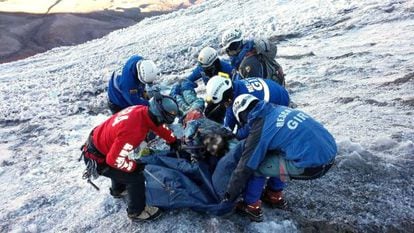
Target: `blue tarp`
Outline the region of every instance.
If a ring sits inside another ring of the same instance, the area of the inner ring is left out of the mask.
[[[220,203],[225,192],[232,172],[236,167],[241,155],[242,143],[238,143],[234,148],[229,151],[226,155],[220,159],[213,173],[209,172],[208,165],[202,162],[191,163],[185,159],[175,158],[166,152],[154,155],[146,156],[141,160],[147,164],[145,174],[146,180],[146,192],[147,204],[167,209],[178,208],[191,208],[193,210],[215,215],[220,215],[230,212],[235,205],[232,203]]]

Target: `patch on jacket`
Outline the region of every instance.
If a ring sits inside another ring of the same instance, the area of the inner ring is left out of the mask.
[[[244,68],[248,75],[250,73],[251,69],[251,67],[249,66],[247,66]]]
[[[131,95],[133,95],[138,93],[138,89],[130,89],[129,91]]]

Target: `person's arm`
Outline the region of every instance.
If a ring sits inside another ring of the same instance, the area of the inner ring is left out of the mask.
[[[170,144],[176,141],[177,139],[171,130],[164,124],[161,125],[153,128],[152,129],[153,132],[165,140],[167,144]]]
[[[226,110],[226,113],[224,121],[224,126],[227,127],[235,134],[235,132],[233,132],[236,126],[237,122],[237,121],[232,111],[232,107],[228,107]]]
[[[144,58],[138,55],[133,55],[128,59],[123,67],[122,72],[122,76],[131,76],[135,78],[137,78],[137,71],[136,66],[137,62],[143,59]]]
[[[110,166],[116,169],[118,169],[125,172],[132,172],[136,169],[137,163],[133,160],[128,158],[129,154],[133,153],[133,149],[138,145],[134,145],[126,140],[124,140],[121,138],[117,138],[112,145],[110,149],[110,150],[106,156],[106,163]]]
[[[242,140],[248,137],[249,133],[250,126],[246,125],[242,127],[237,129],[236,135],[235,135],[238,140]]]
[[[231,58],[231,64],[237,69],[238,69],[240,65],[247,53],[253,50],[254,48],[254,42],[249,40],[250,41],[246,41],[238,55],[235,56]]]
[[[202,76],[201,72],[202,70],[203,69],[199,66],[197,66],[187,78],[187,80],[193,83],[194,84],[194,88],[196,88],[198,86],[196,82],[198,80],[203,77]]]
[[[126,77],[121,77],[118,82],[118,87],[124,100],[128,103],[129,106],[138,105],[143,105],[148,106],[148,100],[144,99],[143,94],[144,96],[145,86],[143,85],[137,84],[138,80],[137,82],[134,77],[128,76],[124,76]]]
[[[140,92],[139,89],[137,94],[131,94],[125,98],[127,98],[130,99],[126,101],[133,103],[130,105],[142,105],[147,106],[149,105],[149,101],[143,97],[143,92]]]
[[[221,72],[225,72],[225,73],[229,74],[230,78],[232,76],[234,71],[236,70],[235,67],[232,66],[229,62],[224,60],[220,60],[221,70]]]
[[[267,146],[261,137],[264,123],[264,118],[259,118],[255,120],[251,128],[250,133],[246,140],[241,157],[236,168],[232,174],[227,188],[227,192],[231,201],[234,201],[244,189],[249,178],[253,174],[254,170],[248,166],[248,162],[253,156],[257,156],[262,157],[259,155],[257,155],[257,148],[262,148],[262,153],[263,153],[267,150],[263,148]]]

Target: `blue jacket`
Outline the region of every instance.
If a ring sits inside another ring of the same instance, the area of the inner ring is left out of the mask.
[[[260,118],[264,119],[262,127],[261,138],[254,151],[251,155],[249,160],[247,166],[253,169],[257,168],[264,158],[264,153],[268,150],[278,150],[284,152],[285,159],[294,161],[294,165],[301,168],[313,167],[322,165],[327,163],[333,159],[337,152],[337,147],[333,136],[318,122],[308,115],[301,111],[282,106],[276,106],[262,102],[254,108],[248,116],[248,123],[252,126],[255,120]]]
[[[269,79],[253,78],[248,78],[240,80],[233,81],[233,90],[234,98],[242,94],[251,94],[261,100],[279,105],[288,106],[290,101],[289,95],[286,89],[274,81]],[[232,130],[236,127],[237,121],[230,106],[226,110],[224,125]],[[236,136],[239,140],[247,137],[248,131],[248,127],[243,127],[237,131]]]
[[[253,40],[244,41],[241,50],[238,54],[234,56],[230,56],[231,65],[237,69],[238,69],[242,61],[247,54],[247,53],[252,51],[254,48],[254,44]]]
[[[137,62],[144,59],[140,56],[135,55],[128,59],[128,60],[124,66],[121,75],[117,75],[113,74],[109,82],[108,91],[108,97],[111,102],[119,107],[124,108],[134,105],[143,105],[148,106],[148,100],[144,99],[143,95],[145,90],[145,85],[138,80],[136,66]]]
[[[201,65],[197,65],[197,66],[187,78],[187,79],[193,83],[194,83],[195,87],[197,87],[196,81],[202,78],[203,81],[205,85],[206,85],[210,77],[206,75],[202,66]],[[220,69],[217,69],[219,70],[215,72],[215,76],[216,74],[217,76],[218,72],[223,72],[228,74],[230,78],[232,76],[232,72],[234,68],[226,61],[220,59]]]
[[[228,188],[230,194],[235,195],[243,190],[248,179],[259,166],[264,159],[267,151],[280,151],[282,156],[287,160],[292,161],[295,166],[299,168],[317,167],[328,163],[337,155],[337,145],[332,135],[318,122],[308,115],[301,111],[282,106],[274,105],[261,101],[248,113],[248,120],[251,130],[246,140],[240,161],[236,169],[233,173]]]

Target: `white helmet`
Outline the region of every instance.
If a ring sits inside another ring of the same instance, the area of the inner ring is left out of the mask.
[[[223,99],[225,92],[229,90],[232,91],[232,84],[231,79],[220,76],[212,76],[214,77],[210,78],[206,86],[206,102],[211,102],[215,104],[217,104],[223,101]]]
[[[224,49],[228,48],[230,44],[237,41],[241,41],[242,39],[242,32],[238,29],[234,28],[228,30],[223,33],[221,41],[221,44]]]
[[[204,47],[200,52],[198,57],[198,61],[203,68],[210,67],[214,62],[217,59],[218,55],[217,51],[214,48],[210,47]]]
[[[254,96],[250,94],[242,94],[238,96],[237,96],[235,100],[234,101],[232,111],[233,109],[233,113],[239,123],[243,124],[243,122],[241,122],[240,114],[247,109],[252,102],[256,100],[258,101],[259,99]]]
[[[137,73],[137,77],[139,80],[141,82],[145,84],[154,82],[157,77],[158,71],[159,71],[155,63],[151,60],[139,60],[136,65]]]

